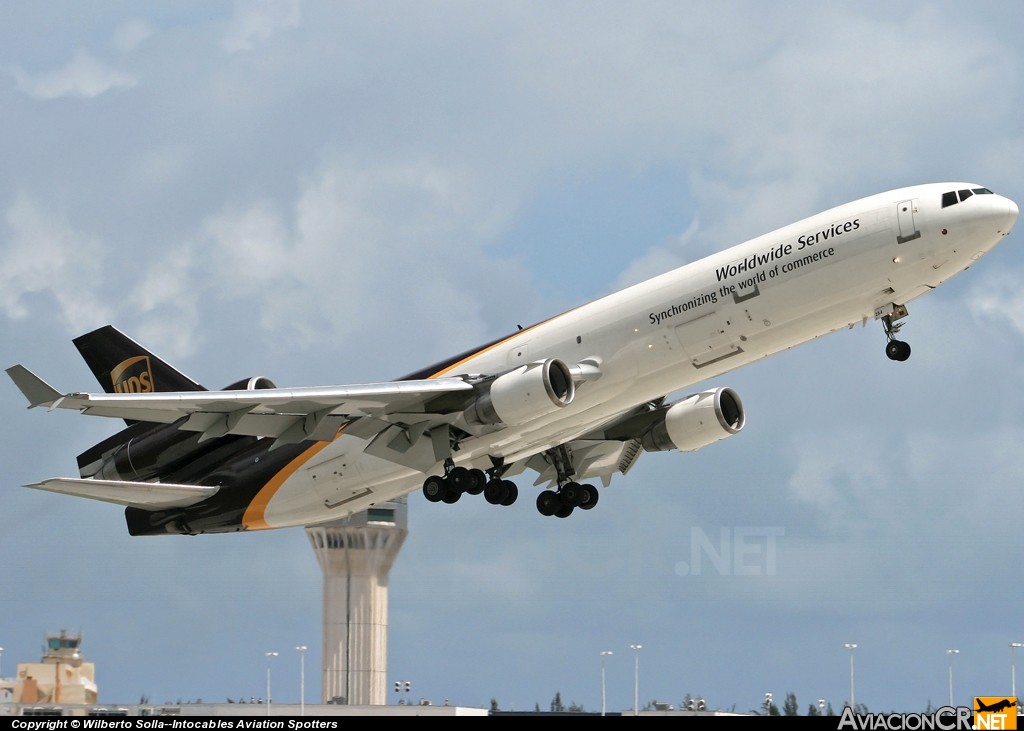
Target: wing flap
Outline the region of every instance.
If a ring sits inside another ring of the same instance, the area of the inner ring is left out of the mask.
[[[398,425],[390,425],[370,440],[364,451],[368,454],[426,473],[435,467],[451,454],[447,425],[442,428],[432,428],[432,422],[426,421],[418,424]]]
[[[563,445],[570,449],[574,460],[575,480],[600,479],[606,487],[616,472],[624,474],[636,460],[637,454],[631,450],[631,442],[615,440],[575,440]],[[526,467],[538,473],[533,485],[550,484],[557,484],[557,472],[553,463],[542,453],[533,456],[526,460]]]
[[[215,494],[219,488],[215,486],[206,486],[160,483],[137,482],[64,477],[48,479],[38,483],[29,483],[26,487],[150,510],[177,507],[183,507],[197,503]]]
[[[607,487],[615,473],[625,474],[630,471],[644,451],[641,438],[658,418],[658,407],[664,399],[660,399],[637,406],[620,414],[600,427],[563,444],[573,458],[576,480],[599,479]],[[548,484],[556,486],[558,477],[555,463],[547,453],[542,452],[524,459],[524,467],[538,473],[534,485]]]

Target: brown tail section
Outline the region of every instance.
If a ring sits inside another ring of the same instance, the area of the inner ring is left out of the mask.
[[[112,326],[108,325],[75,338],[73,342],[106,393],[138,393],[180,391],[197,391],[208,390],[162,360]]]

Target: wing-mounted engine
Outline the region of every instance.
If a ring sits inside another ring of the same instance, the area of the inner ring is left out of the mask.
[[[202,434],[179,428],[186,419],[157,427],[149,423],[136,424],[111,437],[79,456],[80,474],[85,477],[113,480],[145,481],[166,476],[184,462],[194,462],[223,446],[223,441],[216,439],[204,439]],[[271,389],[276,387],[270,379],[260,376],[243,379],[226,387],[225,391]],[[253,439],[231,435],[225,438],[233,442],[242,439]]]
[[[483,391],[466,414],[467,421],[491,425],[496,424],[515,425],[522,424],[532,419],[552,413],[570,404],[575,396],[575,386],[573,376],[569,368],[562,360],[548,359],[521,366],[498,377],[486,384]]]
[[[675,449],[686,452],[695,451],[739,432],[745,424],[745,413],[739,396],[732,388],[723,387],[691,395],[667,407],[661,412],[663,416],[640,438],[644,451],[653,452]]]

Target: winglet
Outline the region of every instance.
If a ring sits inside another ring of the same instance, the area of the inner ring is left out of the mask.
[[[47,406],[52,409],[57,406],[65,396],[24,366],[19,364],[8,368],[6,372],[29,401],[29,408],[40,406]]]

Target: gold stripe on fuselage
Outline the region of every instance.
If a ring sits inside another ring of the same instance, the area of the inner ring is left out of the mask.
[[[273,498],[281,487],[294,473],[323,449],[332,442],[317,442],[301,453],[263,485],[244,512],[241,522],[245,530],[265,530],[274,528],[266,520],[266,510]],[[442,369],[427,378],[438,378],[466,363],[502,345],[519,336],[573,311],[573,309],[520,331],[472,354]],[[344,431],[344,425],[335,436],[336,440]]]

